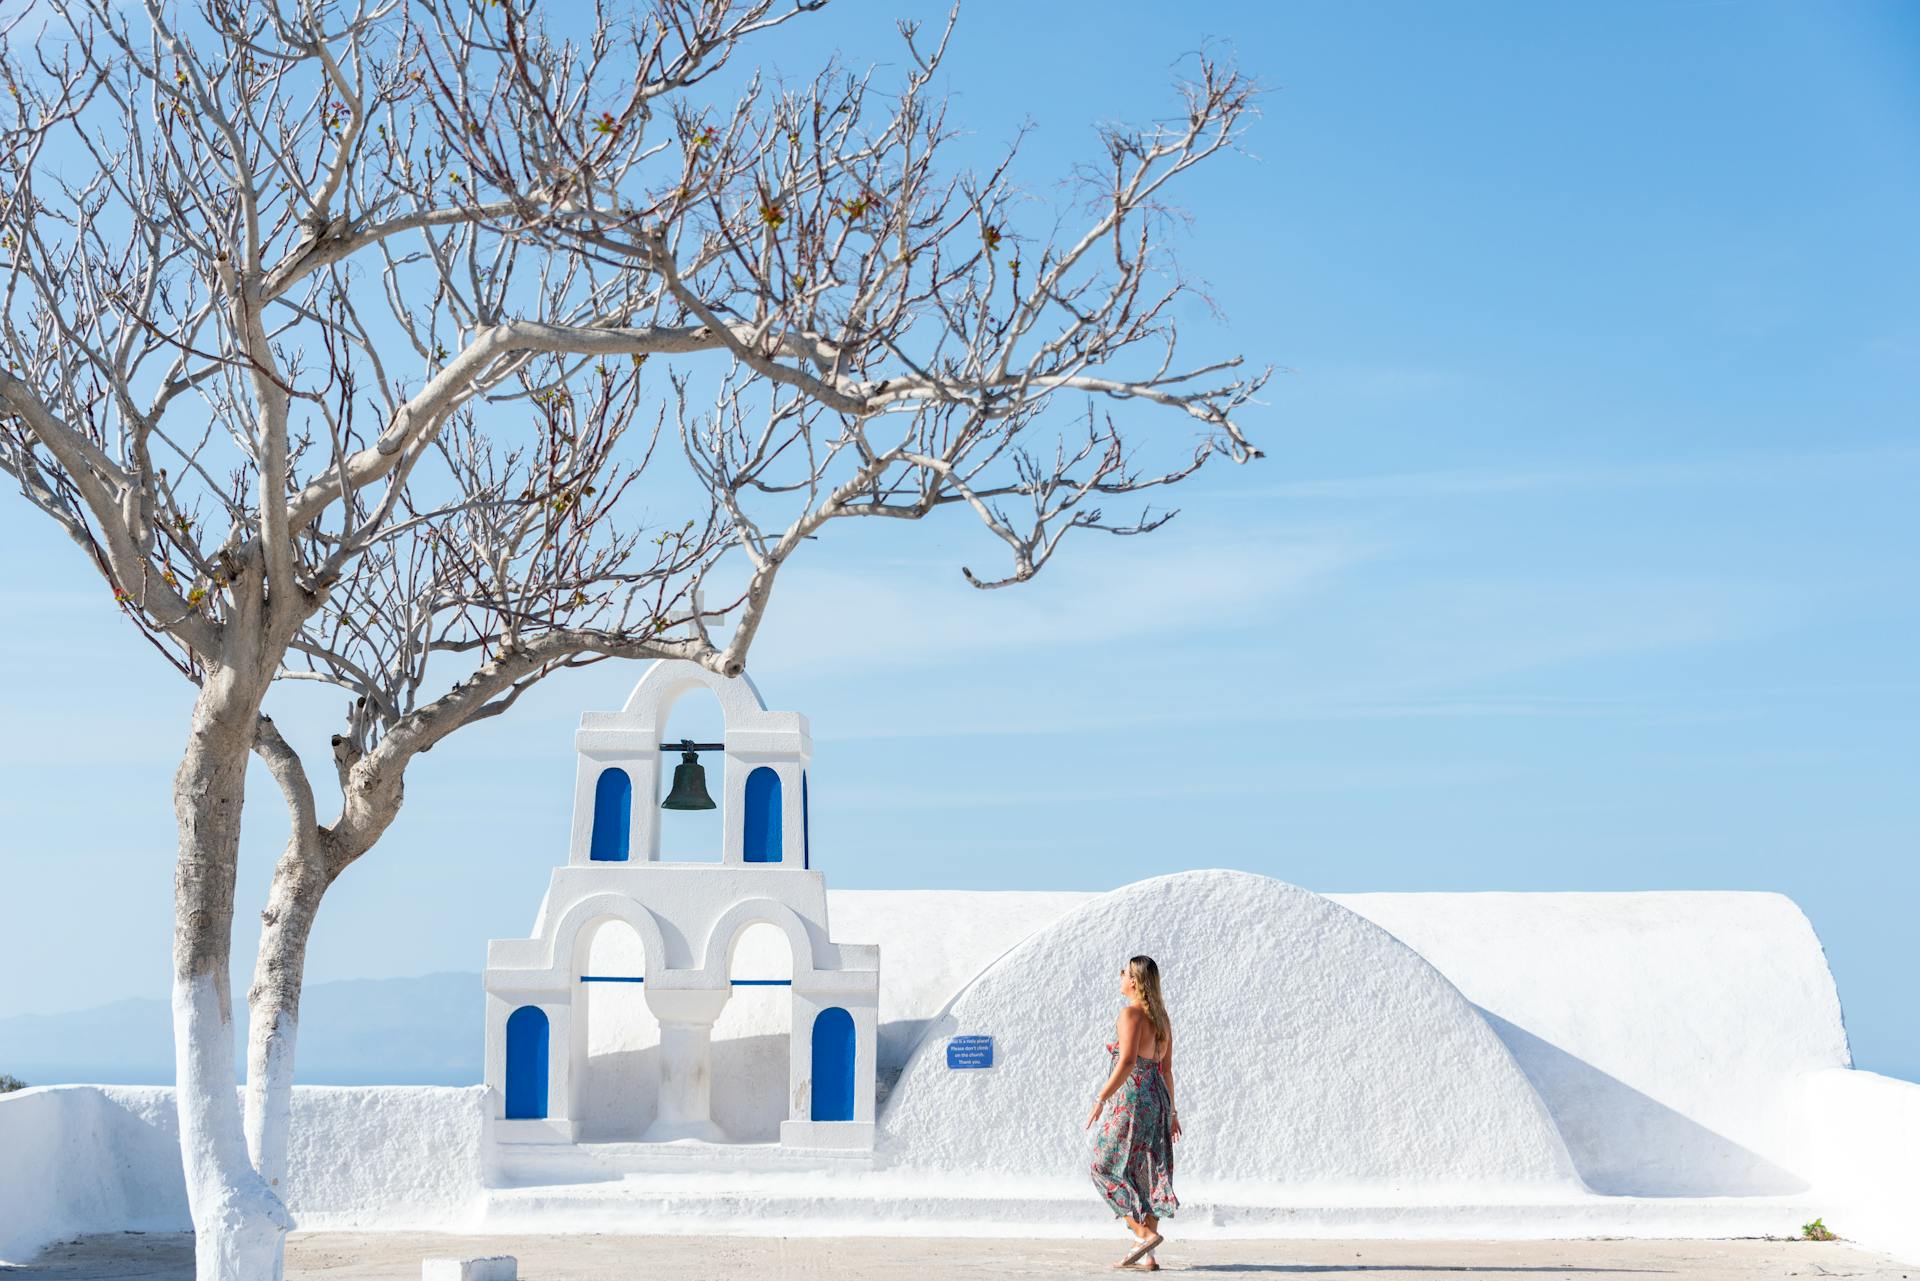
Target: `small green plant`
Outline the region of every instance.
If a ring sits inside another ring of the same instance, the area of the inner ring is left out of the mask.
[[[1830,1241],[1838,1239],[1826,1226],[1821,1218],[1817,1218],[1811,1222],[1803,1225],[1801,1231],[1802,1239],[1812,1241]]]
[[[0,1073],[0,1094],[9,1093],[27,1088],[27,1083],[11,1075]]]

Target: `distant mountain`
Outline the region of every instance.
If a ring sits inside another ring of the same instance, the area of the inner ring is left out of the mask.
[[[303,996],[295,1075],[303,1084],[475,1084],[482,1078],[484,994],[478,974],[440,973],[406,978],[325,982],[308,986]],[[66,1083],[172,1084],[173,1076],[171,1011],[166,1001],[131,999],[72,1013],[0,1017],[0,1070],[34,1085]],[[236,1063],[244,1075],[244,1037],[236,1037]],[[244,998],[236,1009],[236,1023],[245,1023]]]

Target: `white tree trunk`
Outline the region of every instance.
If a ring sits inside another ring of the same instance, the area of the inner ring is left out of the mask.
[[[256,1003],[250,1024],[245,1119],[245,1133],[252,1165],[263,1181],[277,1194],[281,1195],[286,1174],[298,1022],[297,1009],[277,1008],[278,1001],[264,1008]]]
[[[286,1175],[298,1017],[296,989],[294,1009],[255,1007],[250,1024],[248,1068],[245,1114],[245,1136],[253,1168],[279,1206],[284,1206],[284,1183]],[[291,1216],[282,1209],[281,1231],[275,1233],[272,1245],[271,1272],[257,1274],[272,1281],[282,1281],[284,1273],[284,1231],[291,1226]]]
[[[288,861],[284,858],[275,878],[251,991],[245,1110],[245,1138],[253,1169],[273,1196],[284,1197],[292,1105],[300,999],[306,945],[321,888],[311,889],[291,915],[287,912],[290,887],[284,884]],[[272,1273],[259,1273],[262,1278],[281,1281],[284,1265],[284,1245],[276,1236]]]
[[[191,734],[175,782],[175,808],[180,841],[176,866],[173,1005],[180,1140],[189,1206],[196,1230],[197,1281],[261,1281],[278,1276],[281,1247],[291,1221],[280,1199],[258,1176],[248,1156],[235,1074],[229,970],[233,905],[245,776],[263,682],[243,680],[229,669],[208,671],[194,710]]]
[[[176,1049],[177,1094],[182,1154],[190,1211],[195,1227],[196,1281],[262,1281],[280,1276],[283,1237],[292,1224],[284,1205],[257,1175],[248,1157],[233,1065],[234,1032],[228,1000],[228,986],[209,975],[176,976],[173,994]]]
[[[317,824],[312,786],[300,759],[268,716],[259,718],[253,746],[276,780],[287,804],[290,828],[288,843],[274,870],[249,997],[250,1010],[245,1127],[253,1167],[276,1195],[284,1195],[301,990],[306,948],[317,908],[329,882],[325,841]]]

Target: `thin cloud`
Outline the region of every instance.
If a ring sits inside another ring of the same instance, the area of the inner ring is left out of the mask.
[[[757,648],[762,673],[910,665],[1175,633],[1209,634],[1251,618],[1278,600],[1307,591],[1375,554],[1372,549],[1341,536],[1313,540],[1167,547],[1139,555],[1052,566],[1035,584],[986,593],[961,584],[951,565],[896,568],[886,573],[797,568],[775,603]]]
[[[1004,739],[1068,738],[1156,730],[1191,730],[1255,724],[1326,724],[1366,721],[1561,719],[1566,720],[1626,720],[1667,724],[1721,721],[1755,710],[1730,693],[1679,707],[1668,701],[1608,700],[1501,694],[1419,697],[1332,697],[1283,700],[1270,704],[1244,698],[1177,707],[1139,708],[1127,713],[1066,715],[1056,706],[1030,718],[1008,717],[904,725],[888,720],[814,737],[821,743],[847,743],[921,740],[943,742],[961,738]]]
[[[858,813],[936,813],[957,808],[973,812],[990,809],[1043,809],[1151,801],[1187,801],[1357,790],[1400,790],[1505,784],[1526,776],[1526,771],[1506,765],[1451,762],[1432,764],[1329,766],[1289,761],[1284,769],[1259,771],[1240,778],[1203,783],[1188,781],[1075,786],[1054,784],[1043,788],[997,788],[990,792],[958,795],[951,789],[840,789],[835,800]]]
[[[855,699],[823,736],[848,742],[967,735],[984,737],[1085,735],[1228,725],[1362,721],[1624,718],[1665,723],[1727,718],[1743,711],[1736,698],[1714,702],[1556,696],[1550,691],[1513,692],[1516,681],[1596,662],[1644,662],[1653,655],[1704,648],[1774,630],[1801,615],[1803,603],[1775,586],[1678,579],[1667,581],[1480,581],[1383,589],[1376,583],[1315,593],[1310,606],[1250,615],[1263,622],[1227,635],[1189,626],[1157,634],[1148,647],[1126,639],[1041,664],[1057,673],[1043,684],[1004,675],[986,690],[955,680],[918,688],[906,715],[895,701]],[[1126,698],[1101,695],[1115,689],[1131,690]]]

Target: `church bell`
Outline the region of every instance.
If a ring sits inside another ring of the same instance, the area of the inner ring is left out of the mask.
[[[704,770],[694,751],[688,750],[682,752],[682,760],[676,767],[670,792],[661,805],[661,809],[683,811],[710,810],[716,808],[716,804],[707,792]]]

